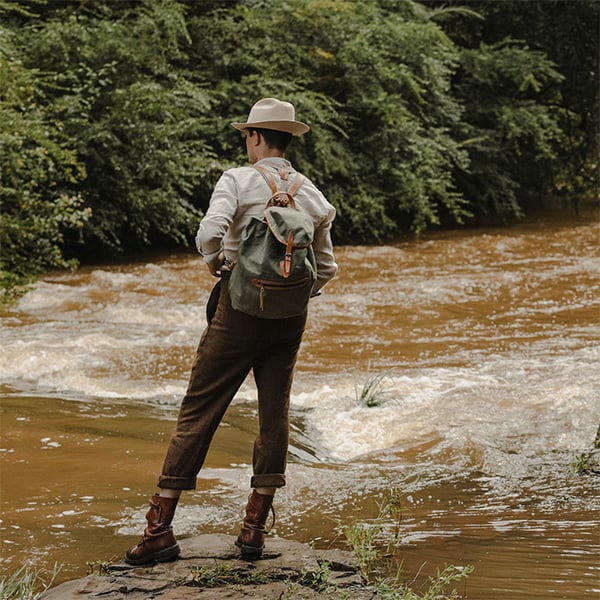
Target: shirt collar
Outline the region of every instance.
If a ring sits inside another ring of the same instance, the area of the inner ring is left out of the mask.
[[[255,164],[262,166],[271,166],[277,169],[291,169],[291,163],[286,159],[279,157],[267,157],[256,162]]]

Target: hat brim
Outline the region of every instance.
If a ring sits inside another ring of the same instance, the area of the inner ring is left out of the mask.
[[[265,121],[261,122],[231,123],[232,127],[238,130],[243,131],[249,128],[266,129],[290,133],[293,135],[301,135],[309,131],[310,127],[304,123],[296,121]]]

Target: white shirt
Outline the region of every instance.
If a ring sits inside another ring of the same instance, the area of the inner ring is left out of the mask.
[[[253,217],[261,218],[267,202],[272,193],[264,177],[253,166],[231,168],[224,172],[214,188],[208,208],[200,223],[196,238],[197,249],[207,263],[218,267],[219,255],[222,250],[226,259],[234,263],[237,261],[240,239],[243,230]],[[313,220],[315,229],[313,246],[317,267],[317,280],[313,288],[313,294],[335,276],[338,268],[334,258],[331,237],[331,224],[335,217],[335,209],[311,181],[307,177],[294,198],[297,208],[310,216]],[[288,160],[281,158],[273,157],[260,160],[256,164],[267,168],[274,176],[279,190],[286,190],[291,186],[297,173]]]

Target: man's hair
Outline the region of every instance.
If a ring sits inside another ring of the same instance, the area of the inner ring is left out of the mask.
[[[291,133],[267,129],[257,128],[248,128],[248,131],[254,132],[255,131],[261,134],[264,138],[265,142],[269,148],[275,148],[281,152],[285,152],[293,136]]]

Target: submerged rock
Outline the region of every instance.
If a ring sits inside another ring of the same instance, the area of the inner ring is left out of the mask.
[[[369,600],[376,597],[375,593],[363,586],[355,557],[351,552],[340,550],[318,550],[299,542],[277,538],[269,539],[261,560],[250,562],[242,561],[230,535],[210,534],[179,540],[182,555],[173,562],[134,567],[124,563],[104,566],[105,575],[92,575],[62,584],[45,592],[39,600],[75,600],[99,598],[110,600],[184,600],[200,597],[204,600],[273,599],[331,599],[348,598]]]

